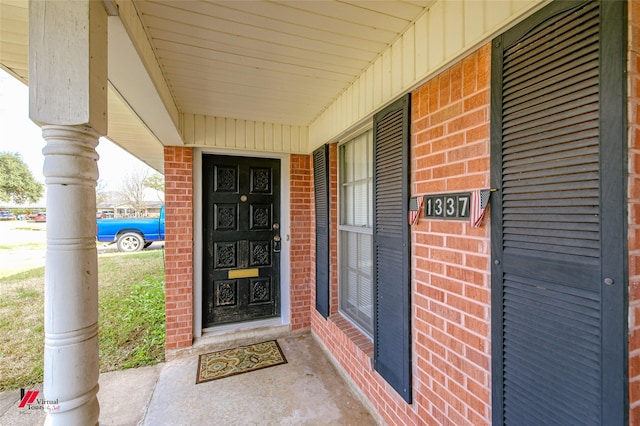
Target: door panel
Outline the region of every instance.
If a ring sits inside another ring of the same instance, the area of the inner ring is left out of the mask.
[[[203,155],[203,231],[205,243],[203,261],[203,325],[208,326],[279,316],[280,308],[280,282],[279,277],[280,249],[279,230],[280,212],[280,160],[269,159]]]
[[[493,424],[595,424],[625,424],[625,327],[624,286],[626,270],[619,260],[626,256],[625,236],[622,225],[625,214],[625,140],[619,129],[624,129],[624,77],[619,64],[624,63],[619,51],[604,48],[607,39],[625,25],[610,18],[616,13],[623,17],[621,2],[554,2],[531,18],[493,41],[492,64],[492,186],[498,190],[492,200],[492,316]]]

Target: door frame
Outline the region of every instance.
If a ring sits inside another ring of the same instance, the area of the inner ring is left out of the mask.
[[[193,338],[201,338],[204,332],[224,329],[226,331],[231,329],[258,326],[275,326],[288,325],[290,321],[290,246],[289,242],[290,228],[290,153],[276,153],[257,151],[245,151],[209,148],[194,148],[193,165],[193,219],[194,241],[193,264]],[[275,318],[223,325],[203,329],[202,313],[203,289],[202,285],[203,279],[202,273],[203,263],[203,236],[202,231],[203,217],[202,158],[203,154],[220,155],[240,157],[280,159],[281,163],[280,184],[280,220],[282,243],[280,262],[280,316]]]

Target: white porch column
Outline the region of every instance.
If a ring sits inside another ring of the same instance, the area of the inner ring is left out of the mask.
[[[102,1],[74,0],[40,1],[30,1],[29,65],[30,117],[43,128],[43,136],[46,141],[44,171],[47,188],[47,246],[45,276],[45,305],[44,398],[54,409],[48,412],[45,425],[97,425],[99,417],[99,406],[97,398],[99,370],[98,341],[98,295],[97,252],[95,242],[95,188],[98,175],[96,146],[100,135],[107,132],[107,15]]]
[[[43,136],[47,143],[43,151],[45,157],[44,172],[47,189],[47,245],[45,275],[45,342],[44,365],[44,396],[47,401],[55,401],[56,410],[49,413],[45,424],[56,425],[90,425],[97,424],[100,412],[97,398],[99,369],[98,342],[98,293],[97,252],[95,240],[95,214],[96,208],[95,187],[98,174],[96,148],[99,136],[91,127],[45,125],[43,129]]]

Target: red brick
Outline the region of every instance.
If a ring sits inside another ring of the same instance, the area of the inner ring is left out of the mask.
[[[443,151],[439,153],[425,156],[417,159],[416,161],[416,165],[419,169],[431,167],[439,165],[444,164],[446,155]]]
[[[440,329],[444,329],[444,320],[434,315],[427,310],[420,308],[416,308],[416,314],[417,318],[424,321],[431,326],[435,326],[435,327]],[[640,356],[639,358],[638,357],[640,363]]]
[[[464,316],[464,324],[466,328],[472,332],[481,336],[485,336],[486,338],[490,338],[490,334],[489,325],[486,320],[479,319],[469,316]]]
[[[477,53],[474,53],[463,60],[462,67],[463,96],[467,96],[476,91],[477,89]]]
[[[440,235],[436,235],[427,233],[417,233],[415,239],[416,243],[434,246],[442,247],[444,242],[444,237]]]
[[[449,177],[446,182],[446,185],[448,192],[454,192],[467,191],[471,189],[481,188],[488,187],[489,183],[489,177],[487,173],[477,173],[473,174],[467,173],[460,176]]]
[[[313,292],[304,300],[305,310],[300,316],[309,315],[312,330],[325,344],[382,416],[390,424],[490,424],[489,386],[489,300],[488,275],[490,242],[486,226],[472,230],[465,221],[456,222],[421,218],[418,224],[412,227],[413,326],[414,346],[414,405],[407,405],[377,373],[371,371],[372,357],[361,356],[364,344],[372,352],[372,344],[335,312],[328,321],[323,319],[313,311]],[[411,189],[414,194],[467,191],[489,186],[489,97],[490,45],[487,44],[413,92],[412,105],[411,172]],[[313,289],[314,274],[312,252],[313,222],[297,215],[291,220],[298,236],[290,242],[297,247],[292,253],[291,265],[300,265],[292,275],[292,282],[300,282],[300,286]],[[311,212],[313,208],[311,166],[301,166],[292,158],[292,180],[297,179],[292,205],[296,211]],[[336,238],[332,238],[331,261],[332,269],[331,294],[338,293],[337,252]],[[337,177],[331,187],[333,224],[337,223]],[[293,169],[304,169],[306,173],[295,173],[295,179]],[[332,225],[333,235],[337,235],[336,225]]]
[[[451,351],[447,353],[447,360],[463,372],[470,378],[478,382],[489,386],[489,373],[475,364],[469,361],[467,353],[473,350],[470,346],[466,345],[465,344],[463,352],[455,352]]]
[[[193,262],[192,243],[192,211],[191,207],[192,199],[192,178],[193,160],[191,148],[175,147],[165,147],[165,179],[167,183],[165,197],[166,211],[165,231],[167,235],[165,243],[165,275],[166,297],[165,305],[167,341],[166,345],[167,349],[190,346],[192,342],[192,266]]]
[[[464,265],[474,269],[477,269],[485,272],[489,270],[489,256],[472,255],[467,253],[465,256]]]
[[[477,75],[477,88],[481,89],[489,86],[489,82],[491,73],[491,47],[489,43],[480,48],[478,52]]]
[[[455,102],[461,99],[462,95],[462,63],[458,63],[453,65],[451,69],[450,80],[450,84],[451,102]]]
[[[636,425],[640,424],[640,405],[631,405],[630,403],[629,424],[632,425]]]
[[[640,381],[639,379],[631,380],[630,378],[629,389],[629,400],[632,401],[636,401],[640,400]]]
[[[462,234],[463,230],[463,223],[456,221],[451,221],[433,220],[430,227],[430,231],[436,233],[458,235]]]
[[[461,264],[463,256],[461,252],[451,250],[452,246],[451,248],[447,243],[446,249],[440,249],[432,248],[430,251],[430,258],[433,260],[438,261],[455,264]]]
[[[461,103],[457,103],[446,106],[435,113],[429,116],[427,122],[430,126],[434,126],[452,119],[459,116],[463,112],[463,108]],[[420,118],[420,120],[425,120],[424,118]]]
[[[447,134],[442,138],[434,141],[433,140],[432,147],[433,152],[444,151],[448,151],[453,148],[461,146],[465,143],[464,134],[461,133],[453,135]]]
[[[482,107],[487,107],[489,104],[489,90],[484,90],[479,92],[478,92],[469,97],[464,100],[464,105],[463,109],[465,112],[476,109]]]
[[[486,354],[481,351],[476,350],[468,346],[465,350],[465,358],[471,362],[477,365],[484,370],[489,371],[490,357]]]
[[[466,113],[456,118],[447,124],[446,128],[448,133],[452,133],[456,132],[488,122],[488,115],[486,109],[481,109],[483,110],[479,110]]]
[[[451,94],[450,89],[450,71],[446,70],[437,78],[439,86],[438,99],[438,106],[443,107],[449,103]]]
[[[480,158],[467,161],[467,173],[472,174],[472,173],[485,172],[489,169],[490,165],[490,161],[488,157]]]
[[[487,313],[486,305],[478,303],[474,301],[452,294],[448,294],[446,302],[450,306],[457,309],[466,314],[473,316],[477,318],[482,319],[486,318],[486,311]]]
[[[486,157],[488,153],[486,144],[482,143],[476,143],[472,144],[466,144],[463,146],[450,150],[446,153],[447,163],[462,161],[462,160],[473,159],[482,156]]]
[[[631,354],[629,357],[629,378],[631,379],[636,378],[640,379],[640,354],[637,354],[632,356]]]
[[[486,339],[475,335],[471,333],[467,330],[453,323],[448,323],[446,331],[449,335],[454,337],[466,345],[471,347],[479,351],[484,350]]]
[[[488,289],[483,288],[470,285],[465,285],[464,290],[464,295],[469,298],[487,306],[489,306],[490,302],[489,297],[489,293]]]
[[[435,286],[449,293],[457,294],[461,295],[463,292],[463,285],[459,282],[452,280],[447,277],[433,276],[431,280],[431,285]]]
[[[462,161],[457,163],[449,163],[443,166],[434,168],[433,171],[433,177],[437,179],[438,178],[447,178],[453,176],[457,176],[465,173],[465,165]]]
[[[306,291],[313,279],[312,274],[316,271],[308,267],[311,259],[309,255],[315,251],[313,244],[315,244],[314,231],[315,220],[313,198],[313,174],[310,156],[292,155],[290,159],[290,191],[291,225],[290,260],[291,282],[300,285],[292,285],[290,297],[292,302],[291,313],[291,329],[301,329],[308,328],[311,323],[310,313],[311,299],[311,291]],[[330,149],[330,159],[336,156],[331,154],[335,147]]]

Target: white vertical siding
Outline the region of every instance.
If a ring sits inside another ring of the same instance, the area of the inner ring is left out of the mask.
[[[308,153],[324,143],[334,140],[388,103],[432,77],[463,56],[551,1],[549,0],[439,0],[378,58],[369,66],[367,70],[324,111],[309,127]]]
[[[463,50],[464,46],[464,37],[465,29],[463,25],[464,19],[460,19],[460,17],[464,17],[464,3],[460,1],[444,2],[444,17],[443,21],[447,31],[447,36],[444,40],[444,58],[450,58]]]
[[[444,63],[444,41],[448,35],[448,31],[445,33],[444,18],[444,2],[441,1],[433,5],[433,7],[427,12],[428,18],[428,36],[427,40],[416,40],[428,51],[429,63],[429,72],[437,68],[439,64]]]
[[[183,137],[186,146],[213,147],[257,151],[293,153],[308,153],[308,128],[304,126],[293,126],[244,120],[188,114],[183,114]]]
[[[416,76],[425,75],[428,70],[429,59],[427,50],[423,43],[416,43],[415,50],[415,60]],[[417,20],[414,26],[415,30],[415,40],[427,40],[428,36],[428,14],[425,14]]]
[[[415,26],[411,26],[405,33],[402,38],[402,52],[406,52],[406,54],[402,55],[403,64],[402,75],[402,86],[405,87],[415,81],[416,73],[415,67],[416,61],[415,48],[416,50]]]
[[[464,11],[465,33],[464,41],[465,45],[473,43],[477,40],[482,39],[485,30],[484,21],[484,13],[485,3],[480,1],[476,2],[467,2],[464,6]]]

